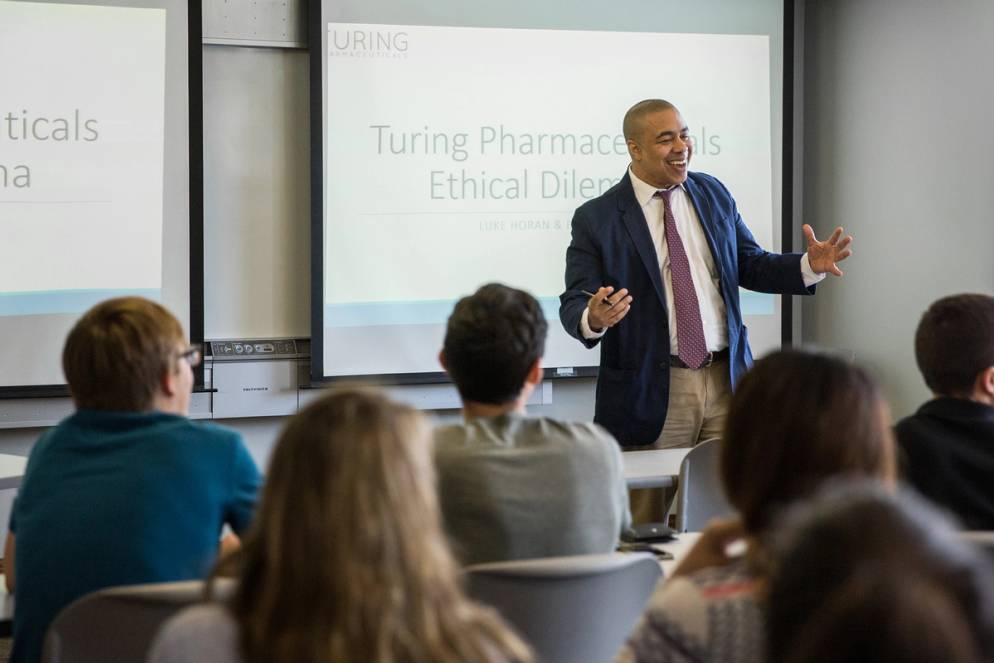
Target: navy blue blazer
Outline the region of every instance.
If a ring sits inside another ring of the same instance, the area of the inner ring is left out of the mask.
[[[661,271],[645,218],[637,199],[627,171],[621,181],[602,195],[577,208],[572,221],[572,239],[566,254],[565,292],[560,296],[560,318],[567,332],[591,348],[601,342],[600,367],[596,390],[595,422],[607,428],[622,446],[650,444],[657,440],[666,418],[669,388],[670,335]],[[762,249],[741,219],[732,196],[720,181],[706,174],[690,172],[684,186],[700,220],[718,272],[720,288],[727,312],[730,375],[733,386],[753,361],[739,304],[739,286],[759,292],[787,294],[814,294],[814,287],[805,288],[800,269],[801,254],[774,254]],[[627,288],[634,299],[628,315],[598,340],[584,340],[580,331],[580,318],[589,298],[581,290],[596,291],[599,287],[611,285],[616,289]]]

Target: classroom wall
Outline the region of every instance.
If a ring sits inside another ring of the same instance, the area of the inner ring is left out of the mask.
[[[205,338],[212,339],[266,337],[310,337],[310,197],[308,52],[300,49],[205,45],[203,50],[204,121]]]
[[[804,217],[822,236],[841,224],[855,237],[853,257],[843,265],[844,279],[820,286],[816,297],[803,300],[803,338],[807,341],[850,351],[882,380],[896,416],[910,414],[928,395],[913,360],[913,334],[920,316],[930,302],[943,295],[967,291],[994,293],[994,138],[989,119],[994,97],[994,4],[989,0],[809,0],[806,7],[805,152]]]
[[[207,338],[254,337],[310,337],[310,248],[308,52],[301,49],[204,45],[205,212],[205,325]],[[552,390],[552,404],[529,407],[533,414],[589,421],[593,415],[594,380],[555,380]],[[268,458],[267,440],[274,440],[283,418],[224,420],[242,432],[259,458]],[[429,413],[438,420],[452,420],[457,414],[450,410]]]
[[[805,158],[803,165],[804,217],[823,235],[839,222],[856,235],[855,256],[844,264],[846,277],[820,286],[817,297],[803,299],[803,340],[851,351],[883,380],[898,415],[910,412],[927,394],[914,366],[911,345],[914,326],[927,303],[943,294],[967,290],[994,292],[994,187],[994,136],[982,118],[993,103],[994,4],[986,0],[806,0]],[[301,49],[204,45],[206,326],[208,338],[309,335],[309,264],[307,54]],[[569,419],[591,419],[593,410],[593,380],[555,381],[551,404],[532,407],[533,413]],[[264,465],[282,420],[272,417],[225,420],[244,434],[254,455]],[[41,429],[0,430],[0,453],[26,453]],[[443,420],[456,417],[452,410],[432,413]],[[5,496],[0,495],[0,519],[5,520]]]

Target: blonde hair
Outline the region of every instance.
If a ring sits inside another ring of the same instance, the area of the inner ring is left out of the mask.
[[[244,662],[296,661],[311,663],[390,663],[487,661],[530,662],[529,650],[491,610],[475,605],[464,596],[459,581],[459,571],[444,538],[436,495],[428,425],[419,413],[373,392],[345,391],[321,398],[289,421],[275,449],[255,525],[233,562],[241,580],[229,606],[239,626],[241,651]]]

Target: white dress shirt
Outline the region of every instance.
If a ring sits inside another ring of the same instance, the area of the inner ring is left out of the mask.
[[[728,333],[725,304],[721,295],[716,265],[696,211],[683,185],[678,185],[670,198],[672,212],[688,258],[695,290],[699,304],[704,335],[708,350],[714,352],[728,347]],[[642,209],[655,250],[664,289],[669,322],[671,354],[678,354],[677,328],[669,253],[664,230],[664,205],[662,199],[654,194],[659,190],[639,178],[628,168],[636,199]],[[800,267],[805,286],[816,284],[825,278],[825,274],[815,274],[811,269],[807,253],[802,256]],[[600,338],[607,330],[595,332],[590,328],[588,320],[589,309],[584,309],[581,318],[581,332],[586,340]]]

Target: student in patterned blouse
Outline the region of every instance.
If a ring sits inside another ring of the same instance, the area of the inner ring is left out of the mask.
[[[672,576],[661,581],[650,599],[647,610],[616,660],[639,663],[759,663],[765,660],[763,587],[767,577],[765,543],[774,519],[782,509],[814,492],[826,480],[841,476],[874,478],[893,482],[895,470],[894,444],[886,405],[876,384],[864,370],[830,354],[784,349],[759,360],[744,377],[734,393],[725,428],[720,457],[720,479],[729,501],[740,517],[711,524]],[[729,546],[736,541],[744,541],[744,555],[729,554]]]

